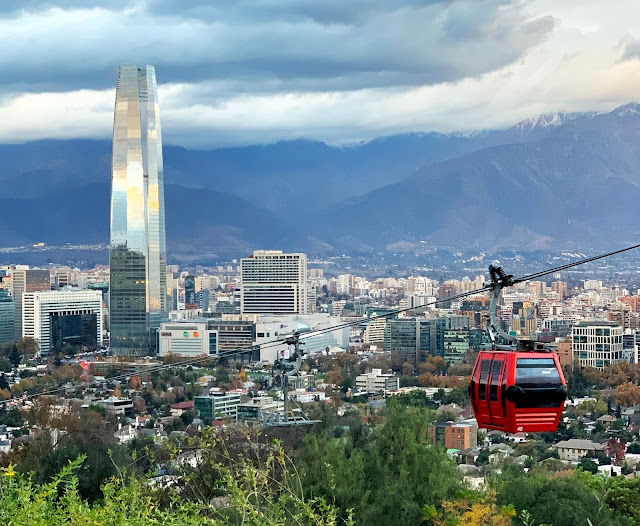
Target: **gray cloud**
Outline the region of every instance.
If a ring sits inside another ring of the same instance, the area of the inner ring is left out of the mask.
[[[554,111],[607,110],[636,98],[640,75],[640,42],[634,21],[640,16],[638,0],[622,0],[614,13],[598,0],[583,0],[580,10],[553,0],[229,0],[220,3],[207,0],[0,0],[0,142],[15,142],[40,138],[105,137],[111,136],[114,88],[118,63],[154,64],[158,73],[164,142],[199,148],[233,144],[262,143],[304,137],[341,144],[415,130],[450,132],[504,127],[535,114]]]
[[[4,91],[61,91],[84,88],[99,89],[113,86],[117,64],[134,62],[155,64],[160,83],[211,81],[233,83],[240,92],[276,89],[318,91],[433,84],[478,76],[510,64],[546,38],[554,28],[554,19],[549,16],[530,18],[523,3],[508,4],[500,0],[461,1],[370,0],[309,0],[301,3],[290,0],[230,0],[223,4],[200,0],[187,3],[170,0],[152,0],[128,6],[120,2],[70,0],[53,2],[5,2],[0,9],[0,69]]]
[[[23,12],[39,12],[54,8],[66,9],[81,8],[91,8],[103,6],[108,6],[112,9],[120,9],[131,3],[126,0],[112,0],[108,2],[104,0],[3,0],[0,4],[0,14],[8,15]]]
[[[640,58],[640,40],[632,40],[626,44],[623,51],[622,55],[622,59],[625,60],[632,59],[636,59]]]

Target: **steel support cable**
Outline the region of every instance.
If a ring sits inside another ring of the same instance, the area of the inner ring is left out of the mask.
[[[599,255],[563,265],[541,272],[524,276],[514,280],[514,284],[534,279],[541,277],[591,262],[602,259],[628,251],[635,249],[640,248],[640,244],[636,244],[628,247],[604,254]]]
[[[222,351],[215,355],[203,355],[175,362],[171,364],[164,364],[146,369],[145,374],[176,367],[192,365],[209,360],[215,360],[239,354],[243,354],[255,351],[257,346],[253,345],[250,347],[232,350]],[[514,284],[528,281],[564,270],[635,249],[640,248],[640,243],[625,248],[588,258],[517,278],[513,280]],[[400,313],[423,309],[442,303],[480,294],[491,290],[493,285],[487,285],[483,287],[431,302],[424,305],[400,309],[381,314],[375,318],[385,318],[394,316]],[[359,319],[300,335],[303,339],[354,326],[361,324],[363,320]],[[13,402],[53,394],[67,390],[66,386],[41,392],[1,401],[0,406]],[[286,343],[287,338],[279,338],[259,345],[259,349],[265,349]],[[127,379],[136,374],[123,374],[109,378],[104,381]],[[94,381],[72,386],[76,388],[91,387]]]
[[[258,346],[254,345],[245,348],[221,351],[215,355],[202,355],[168,364],[164,364],[148,368],[143,374],[148,374],[166,369],[197,364],[203,362],[251,352],[258,347],[262,350],[287,343],[287,337],[267,342]],[[492,286],[486,286],[475,290],[466,292],[444,299],[434,301],[424,305],[396,310],[382,314],[377,318],[386,318],[404,312],[422,309],[433,305],[466,297],[489,291]],[[360,324],[363,320],[360,319],[302,334],[301,338],[320,335]],[[26,395],[16,398],[0,401],[0,406],[23,399],[29,399],[53,394],[66,391],[66,386]],[[104,382],[127,379],[138,374],[127,373],[107,378]],[[96,381],[95,380],[72,386],[75,388],[91,387]]]

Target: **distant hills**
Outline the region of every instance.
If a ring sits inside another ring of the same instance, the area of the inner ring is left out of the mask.
[[[637,242],[640,222],[640,105],[631,103],[604,114],[550,114],[526,120],[505,131],[489,131],[470,135],[415,133],[386,137],[356,146],[334,147],[318,142],[298,140],[269,145],[196,151],[170,146],[164,147],[168,244],[170,253],[180,261],[238,256],[260,247],[279,247],[316,253],[419,250],[426,246],[536,249],[588,249]],[[0,247],[43,241],[51,244],[104,242],[108,241],[110,141],[72,140],[48,140],[16,145],[0,145]]]
[[[440,246],[490,246],[494,248],[519,248],[523,250],[597,248],[638,242],[640,230],[640,108],[633,102],[608,114],[579,116],[553,127],[547,127],[547,133],[535,141],[493,146],[453,159],[425,166],[409,177],[345,202],[335,210],[331,222],[325,223],[326,236],[340,225],[344,243],[359,242],[378,249],[403,241],[408,245],[421,241]]]

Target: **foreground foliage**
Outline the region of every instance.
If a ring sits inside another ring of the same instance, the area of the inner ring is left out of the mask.
[[[336,508],[320,498],[304,499],[299,490],[288,484],[285,478],[276,479],[272,476],[286,467],[286,459],[280,449],[273,455],[269,455],[265,463],[258,467],[249,461],[239,461],[232,469],[218,464],[215,469],[219,475],[219,489],[221,497],[207,502],[200,500],[186,500],[171,484],[157,485],[135,479],[124,485],[121,479],[112,479],[103,486],[103,499],[92,504],[82,500],[77,490],[78,478],[76,474],[85,457],[72,461],[48,484],[38,485],[14,471],[12,466],[3,470],[0,486],[0,524],[11,526],[101,525],[136,526],[141,525],[186,526],[208,524],[214,526],[238,524],[252,526],[295,525],[333,526],[351,524],[351,520],[338,520]]]
[[[528,472],[508,458],[501,463],[484,465],[481,472],[489,478],[484,491],[469,491],[457,467],[441,445],[434,445],[428,429],[436,413],[423,407],[421,398],[393,401],[378,414],[352,403],[338,414],[332,405],[322,404],[315,407],[319,423],[307,428],[274,428],[278,436],[240,424],[220,429],[206,428],[193,436],[181,435],[167,441],[139,437],[123,445],[117,444],[103,416],[90,408],[58,414],[45,404],[25,416],[36,425],[31,439],[1,458],[5,469],[0,471],[0,525],[188,525],[196,524],[269,526],[273,525],[446,526],[483,525],[510,526],[625,526],[640,523],[640,479],[604,478],[562,464],[543,440],[518,445],[516,453],[529,455]]]

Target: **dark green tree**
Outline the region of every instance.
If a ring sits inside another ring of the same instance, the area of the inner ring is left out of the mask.
[[[614,511],[618,516],[628,518],[633,521],[633,524],[640,524],[640,478],[613,477],[607,481],[607,490],[606,502]]]
[[[189,425],[194,421],[194,417],[193,413],[186,411],[180,415],[180,417],[185,426]]]
[[[0,425],[5,425],[11,427],[20,427],[24,425],[24,420],[21,411],[17,408],[12,408],[7,410],[0,408]]]
[[[340,507],[344,513],[351,507],[354,511],[357,524],[374,524],[384,526],[407,526],[422,523],[422,507],[431,505],[438,506],[444,498],[452,498],[460,487],[460,477],[455,465],[447,456],[443,448],[432,445],[428,427],[434,416],[433,412],[411,408],[407,409],[398,404],[391,404],[387,411],[385,424],[374,430],[371,436],[354,441],[354,436],[348,432],[336,440],[325,433],[308,435],[296,453],[295,459],[305,490],[314,495],[323,495]]]
[[[590,473],[595,474],[598,472],[598,464],[594,461],[586,457],[583,457],[580,461],[580,467],[585,471]]]
[[[606,492],[599,488],[598,478],[582,471],[577,471],[572,475],[549,478],[545,473],[524,474],[521,470],[504,470],[501,476],[492,481],[497,490],[499,505],[513,505],[518,513],[527,510],[533,520],[532,524],[551,524],[555,526],[572,526],[582,524],[590,524],[604,526],[618,526],[632,524],[625,518],[616,517],[605,501]]]
[[[13,344],[13,345],[9,351],[8,356],[9,361],[15,366],[16,366],[21,363],[22,359],[22,354],[19,350],[16,344]]]

